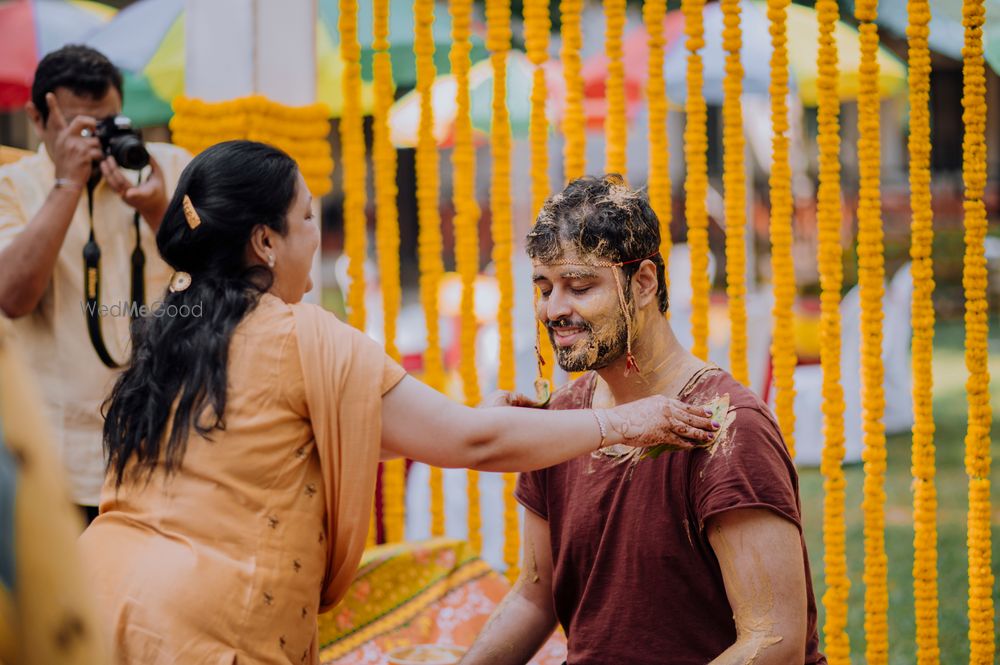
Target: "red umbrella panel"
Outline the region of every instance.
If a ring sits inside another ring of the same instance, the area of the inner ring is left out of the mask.
[[[29,99],[36,66],[44,55],[69,43],[81,42],[105,23],[114,13],[114,9],[96,2],[81,0],[15,0],[0,4],[0,111],[22,107]]]
[[[627,108],[630,117],[634,115],[643,97],[648,74],[648,60],[649,56],[648,35],[645,27],[637,27],[628,31],[623,38],[623,62],[625,74],[625,92]],[[588,129],[597,130],[601,129],[606,115],[606,88],[609,60],[603,51],[588,58],[582,63],[581,72],[584,88],[584,114]],[[684,18],[680,11],[673,11],[666,15],[663,26],[665,47],[668,48],[683,36]]]

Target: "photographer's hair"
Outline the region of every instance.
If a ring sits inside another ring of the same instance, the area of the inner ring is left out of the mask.
[[[96,100],[101,99],[112,86],[118,91],[119,95],[123,95],[123,80],[121,72],[99,51],[83,45],[68,45],[46,55],[37,66],[31,92],[31,100],[41,116],[43,124],[47,122],[49,110],[45,95],[61,87],[67,88],[75,95]]]
[[[233,331],[257,303],[274,279],[266,265],[248,264],[248,245],[253,229],[263,224],[283,235],[287,232],[287,212],[295,199],[298,174],[296,163],[285,153],[271,146],[249,141],[230,141],[211,147],[194,158],[182,174],[156,237],[160,254],[173,269],[189,273],[193,279],[187,290],[167,292],[161,306],[173,313],[186,304],[185,311],[201,303],[200,316],[151,315],[132,322],[132,352],[129,364],[118,379],[105,405],[104,445],[109,472],[115,473],[116,488],[122,483],[127,465],[135,458],[137,472],[147,471],[151,475],[165,445],[165,466],[168,474],[180,467],[191,428],[207,438],[213,430],[225,428],[228,350]],[[189,196],[202,223],[192,229],[183,210],[184,195]]]
[[[527,239],[526,250],[529,257],[542,263],[553,263],[561,261],[569,248],[582,257],[590,256],[611,263],[624,263],[620,267],[627,281],[637,272],[644,258],[648,258],[656,265],[658,285],[657,299],[660,312],[668,311],[668,299],[663,256],[659,255],[660,235],[659,221],[644,193],[630,190],[620,175],[610,174],[601,177],[586,176],[573,181],[561,192],[554,195],[545,202]],[[624,289],[625,300],[631,299],[631,289]]]

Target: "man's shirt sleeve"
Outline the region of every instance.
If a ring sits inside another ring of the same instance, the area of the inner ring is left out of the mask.
[[[514,495],[517,500],[527,509],[548,521],[548,512],[546,479],[547,469],[519,474],[518,480]]]
[[[4,248],[11,243],[16,236],[23,230],[29,221],[25,212],[13,180],[4,170],[0,168],[0,249]]]
[[[761,508],[769,510],[793,523],[801,529],[797,475],[777,426],[771,417],[757,407],[733,408],[731,422],[722,430],[716,443],[705,452],[693,471],[691,500],[701,530],[712,516],[734,509]]]

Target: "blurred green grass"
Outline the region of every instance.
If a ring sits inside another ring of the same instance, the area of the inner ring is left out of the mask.
[[[939,323],[936,328],[934,363],[934,410],[935,416],[938,507],[938,566],[940,663],[968,663],[966,514],[967,508],[967,479],[964,466],[964,443],[966,414],[963,324],[959,321]],[[886,480],[886,546],[889,570],[889,630],[890,664],[916,662],[915,626],[912,581],[913,547],[910,436],[905,434],[888,437],[888,464]],[[847,552],[851,584],[848,623],[853,663],[865,663],[863,556],[863,519],[861,510],[863,467],[859,464],[847,466]],[[824,593],[822,530],[822,478],[817,468],[800,470],[803,518],[819,612],[821,639],[825,614],[821,599]],[[990,322],[990,350],[991,400],[995,417],[1000,416],[1000,337],[995,319]],[[995,578],[1000,580],[1000,507],[995,483],[992,494],[992,568]],[[992,442],[994,480],[1000,461],[1000,446],[994,425]],[[994,585],[994,602],[1000,609],[1000,594]]]

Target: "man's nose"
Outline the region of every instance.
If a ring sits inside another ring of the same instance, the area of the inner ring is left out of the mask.
[[[545,309],[543,318],[549,321],[555,321],[569,317],[572,313],[572,308],[568,298],[563,289],[556,288],[552,291],[544,304]]]

